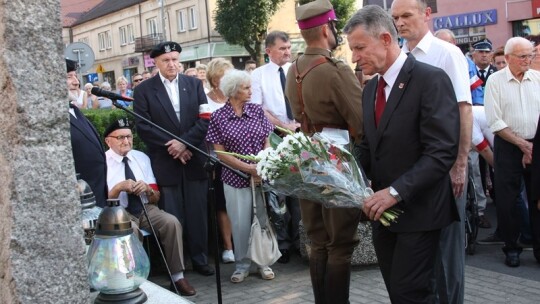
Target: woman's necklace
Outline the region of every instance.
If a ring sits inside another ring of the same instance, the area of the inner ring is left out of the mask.
[[[213,98],[216,103],[224,103],[228,100],[227,99],[222,92],[218,89],[212,89],[212,94],[214,98]]]

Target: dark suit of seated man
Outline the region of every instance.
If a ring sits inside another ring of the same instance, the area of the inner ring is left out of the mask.
[[[184,266],[182,235],[182,227],[176,217],[159,209],[157,205],[160,195],[148,156],[138,150],[132,150],[133,138],[129,121],[125,119],[120,119],[109,126],[104,133],[105,142],[110,149],[106,151],[108,194],[108,198],[119,198],[121,204],[130,214],[133,222],[142,229],[149,229],[149,224],[143,213],[141,202],[141,197],[146,197],[146,207],[149,219],[153,225],[158,237],[163,245],[164,253],[178,291],[184,296],[192,296],[196,294],[195,290],[183,276]]]

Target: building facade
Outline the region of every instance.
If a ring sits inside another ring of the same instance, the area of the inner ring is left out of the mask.
[[[437,12],[432,15],[432,19],[431,26],[433,30],[437,30],[441,28],[447,28],[452,30],[456,36],[458,45],[465,51],[468,50],[469,46],[482,39],[487,38],[491,40],[494,48],[504,46],[505,42],[510,38],[516,36],[536,35],[540,34],[540,0],[502,0],[480,1],[457,0],[447,1],[438,0],[437,3]]]
[[[469,51],[470,45],[485,38],[491,39],[494,48],[503,46],[509,38],[516,36],[536,35],[540,34],[540,0],[499,0],[481,1],[459,0],[425,0],[432,9],[432,17],[430,21],[430,27],[432,31],[444,28],[452,30],[456,36],[458,46],[465,52]],[[394,0],[363,0],[364,5],[373,4],[389,9]]]
[[[97,1],[97,5],[83,14],[75,21],[68,25],[64,24],[63,34],[66,45],[75,42],[82,42],[90,46],[94,53],[95,61],[92,67],[83,74],[83,82],[108,81],[114,88],[115,79],[124,75],[131,83],[131,77],[134,73],[151,70],[154,65],[153,61],[147,54],[152,47],[162,41],[171,40],[179,42],[183,48],[180,59],[185,68],[194,66],[198,63],[205,63],[216,57],[228,58],[238,68],[243,68],[245,60],[250,58],[249,53],[241,46],[226,44],[215,29],[214,14],[216,6],[216,0],[136,0],[110,1]],[[291,35],[294,55],[304,49],[305,45],[300,36],[294,16],[294,9],[297,4],[296,0],[285,0],[282,4],[269,25],[268,30],[283,30]]]

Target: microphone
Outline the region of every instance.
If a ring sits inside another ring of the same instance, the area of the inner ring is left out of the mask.
[[[130,97],[122,95],[109,91],[104,90],[98,87],[94,87],[91,89],[91,93],[96,96],[105,97],[112,100],[117,100],[134,101],[134,99]]]

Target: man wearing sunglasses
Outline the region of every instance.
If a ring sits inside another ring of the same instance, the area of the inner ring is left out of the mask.
[[[135,73],[132,77],[132,91],[137,86],[143,81],[143,76],[139,73]]]

